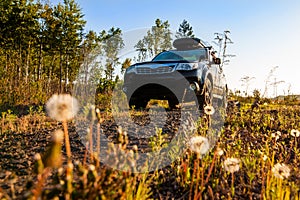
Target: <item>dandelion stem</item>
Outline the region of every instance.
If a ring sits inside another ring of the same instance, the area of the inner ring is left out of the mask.
[[[42,192],[42,189],[44,185],[45,181],[49,175],[50,173],[50,168],[45,168],[41,174],[39,174],[37,178],[38,180],[36,187],[33,191],[34,197],[33,199],[37,200],[40,199],[40,196]]]
[[[86,166],[86,162],[88,154],[88,142],[86,142],[86,146],[83,160],[83,166]]]
[[[278,199],[283,199],[282,196],[282,179],[281,178],[277,178],[278,182],[279,181],[279,185],[278,183],[279,186],[277,186],[278,190],[279,190],[278,195],[279,193]],[[278,180],[278,179],[279,179],[279,180]]]
[[[204,162],[201,161],[201,181],[200,190],[199,194],[195,195],[195,198],[193,199],[202,199],[202,194],[204,186]],[[199,182],[198,177],[200,176],[200,172],[198,172],[197,177],[197,183]],[[198,183],[197,185],[197,190],[198,188]]]
[[[92,163],[94,159],[93,154],[93,122],[91,122],[90,126],[89,137],[90,151],[90,159]]]
[[[207,184],[211,175],[212,171],[214,167],[214,165],[217,155],[217,149],[214,153],[214,156],[211,164],[210,167],[208,174],[205,181],[205,184]]]
[[[66,153],[69,161],[71,158],[71,152],[70,143],[68,131],[67,121],[65,120],[62,121],[64,131],[65,143],[66,149]]]
[[[68,160],[68,162],[66,170],[66,176],[67,186],[67,190],[65,195],[65,199],[67,200],[70,199],[71,194],[73,190],[72,184],[73,174],[73,165],[71,161],[72,160]]]
[[[235,193],[234,182],[234,173],[231,173],[232,177],[231,188],[232,197],[234,197]]]
[[[101,128],[100,123],[101,122],[97,123],[97,151],[96,149],[97,153],[97,157],[98,155],[97,161],[97,165],[99,168],[100,164],[100,133],[101,129],[100,131]]]
[[[265,163],[263,159],[263,155],[261,155],[261,160],[262,164],[261,169],[262,185],[261,195],[261,199],[263,199],[266,187],[265,189],[266,186],[265,185],[265,172],[264,174]]]
[[[195,189],[194,200],[196,200],[198,195],[198,188],[199,184],[198,186],[199,182],[200,170],[199,158],[200,160],[199,156],[200,158],[199,154],[197,154],[197,158],[196,160],[197,162],[195,166],[193,167],[197,169],[196,178],[196,185]]]
[[[196,160],[198,159],[195,159],[194,162],[194,170],[193,171],[191,183],[190,190],[189,200],[191,200],[192,196],[192,191],[194,183],[194,178],[196,171],[196,165],[197,167]]]

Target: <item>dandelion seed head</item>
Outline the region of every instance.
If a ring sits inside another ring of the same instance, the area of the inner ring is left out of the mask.
[[[299,137],[300,135],[300,131],[295,129],[292,129],[290,133],[291,136],[295,137]]]
[[[77,113],[79,108],[78,106],[78,102],[75,98],[68,94],[58,94],[60,95],[55,94],[47,101],[46,105],[46,109],[49,116],[50,117],[58,121],[63,121],[72,119]]]
[[[240,165],[239,167],[240,160],[236,158],[228,158],[224,161],[223,165],[224,169],[229,172],[232,173],[237,172],[235,171],[239,171]]]
[[[89,169],[90,171],[94,171],[96,169],[94,165],[90,164],[92,165],[89,165]]]
[[[200,136],[194,136],[196,137],[192,137],[189,143],[190,148],[192,151],[197,153],[198,154],[203,155],[207,153],[209,149],[210,146],[207,138]]]
[[[287,165],[279,163],[278,163],[272,168],[272,172],[274,176],[281,179],[288,178],[290,175],[290,169]]]
[[[281,132],[279,131],[278,131],[275,133],[279,136],[281,136]]]
[[[204,111],[207,115],[213,115],[215,111],[214,107],[210,105],[206,105],[208,106],[205,106]]]
[[[221,156],[225,153],[224,152],[221,148],[217,148],[217,155]]]
[[[271,133],[271,137],[274,138],[276,139],[274,140],[278,140],[280,137],[281,136],[281,132],[279,131],[278,131],[274,133]]]

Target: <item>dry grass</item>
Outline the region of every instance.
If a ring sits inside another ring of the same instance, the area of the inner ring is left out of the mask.
[[[150,199],[239,199],[300,199],[300,137],[291,136],[291,130],[300,130],[300,106],[296,105],[288,106],[279,106],[275,104],[262,105],[252,110],[250,104],[242,104],[241,109],[237,109],[227,116],[224,128],[217,144],[211,151],[204,156],[200,156],[189,150],[168,166],[153,172],[141,173],[143,174],[120,171],[104,165],[97,160],[97,151],[91,153],[78,142],[71,122],[68,129],[70,133],[72,154],[72,162],[66,162],[65,146],[50,139],[55,129],[62,128],[61,124],[56,123],[45,116],[42,111],[33,111],[28,115],[19,118],[10,112],[2,113],[1,146],[1,152],[6,151],[5,155],[1,154],[0,159],[12,164],[5,168],[1,166],[0,199],[12,199],[16,198],[35,199]],[[114,141],[123,152],[135,156],[139,150],[134,150],[130,147],[128,137],[123,131],[112,128],[112,119],[108,113],[105,117],[94,118],[100,121],[98,128],[102,128],[106,135],[114,135]],[[22,181],[18,176],[18,162],[12,162],[17,154],[28,155],[29,151],[11,152],[15,148],[10,148],[13,138],[17,138],[21,149],[28,144],[37,146],[30,149],[31,156],[26,160],[28,168],[27,175],[23,177],[23,189],[17,186],[17,180]],[[170,135],[159,129],[155,136],[149,139],[149,147],[158,151]],[[42,132],[44,129],[49,131],[44,133],[47,142],[41,143],[29,141],[25,138],[28,134]],[[115,165],[122,165],[126,162],[129,168],[135,165],[134,160],[129,157],[115,157]],[[235,170],[231,171],[225,166],[227,158],[237,158]],[[285,164],[288,169],[276,171],[274,167],[278,163]],[[62,161],[61,165],[53,165],[46,161],[54,158]],[[196,134],[201,135],[204,127],[198,127]],[[34,161],[33,157],[39,152],[43,157],[36,156]],[[81,146],[81,150],[76,150],[76,145]],[[113,146],[107,151],[114,151]],[[62,150],[56,152],[57,148]]]

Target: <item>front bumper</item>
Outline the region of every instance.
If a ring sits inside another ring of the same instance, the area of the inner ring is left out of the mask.
[[[134,73],[125,75],[124,82],[123,91],[126,93],[127,97],[131,97],[133,94],[149,98],[158,99],[169,99],[175,96],[178,98],[183,96],[185,92],[189,93],[187,94],[192,93],[196,95],[200,94],[202,86],[201,77],[201,69],[194,69],[196,70],[184,71],[175,71],[170,73],[154,74],[138,74]]]

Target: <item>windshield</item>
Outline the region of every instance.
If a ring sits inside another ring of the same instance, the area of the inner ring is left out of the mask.
[[[207,59],[207,51],[204,47],[203,49],[197,49],[181,51],[174,50],[162,52],[155,57],[152,61],[182,61],[193,62],[197,62],[201,60]]]

